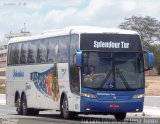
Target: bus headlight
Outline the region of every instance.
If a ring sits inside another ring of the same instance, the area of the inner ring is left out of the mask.
[[[96,95],[88,93],[81,93],[81,96],[91,98],[96,98]]]
[[[137,94],[132,97],[135,99],[143,98],[144,96],[144,94]]]

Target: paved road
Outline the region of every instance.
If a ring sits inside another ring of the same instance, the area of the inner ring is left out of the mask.
[[[105,123],[109,123],[115,121],[114,117],[110,115],[81,115],[71,120],[65,120],[60,117],[58,112],[50,111],[40,112],[40,115],[38,116],[21,116],[17,115],[16,111],[14,107],[10,107],[6,105],[0,105],[0,124],[2,123],[3,124],[59,124],[57,123],[64,124],[70,124],[87,123],[98,123],[102,122]],[[158,123],[156,124],[160,123],[160,120],[158,119],[155,120],[154,118],[158,116],[148,116],[150,115],[143,116],[141,112],[140,114],[130,113],[132,114],[127,114],[127,119],[125,122],[131,121],[132,123],[135,122],[141,123],[145,119],[149,118],[149,119],[153,118],[153,122]],[[160,107],[160,97],[146,97],[145,100],[145,106]],[[159,117],[160,119],[160,116]]]
[[[57,112],[51,111],[40,112],[40,115],[36,116],[20,116],[16,114],[15,108],[7,106],[8,105],[0,105],[0,124],[2,123],[3,124],[59,124],[57,123],[64,124],[71,124],[88,123],[101,123],[99,122],[108,123],[115,121],[114,117],[110,115],[81,115],[71,120],[65,120],[61,118]],[[131,121],[131,123],[136,122],[141,123],[145,119],[149,118],[150,120],[152,117],[154,122],[160,123],[160,120],[158,119],[154,119],[154,117],[147,116],[137,115],[137,116],[134,114],[128,114],[126,119],[125,122]]]
[[[36,116],[21,116],[17,115],[16,111],[14,107],[10,107],[6,105],[0,105],[0,124],[2,123],[3,124],[59,124],[57,123],[64,124],[71,124],[75,123],[80,122],[80,118],[75,119],[74,121],[72,120],[66,120],[62,119],[59,115],[59,113],[52,111],[40,112],[40,115]]]

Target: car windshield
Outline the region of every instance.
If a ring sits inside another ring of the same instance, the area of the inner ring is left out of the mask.
[[[82,78],[82,87],[95,89],[102,90],[131,90],[135,89],[144,88],[144,72],[143,59],[143,55],[142,53],[128,52],[109,53],[103,52],[83,52],[83,59]]]

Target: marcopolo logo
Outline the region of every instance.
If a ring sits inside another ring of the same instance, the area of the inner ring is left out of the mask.
[[[18,72],[15,68],[13,71],[13,76],[14,80],[16,78],[24,77],[24,71],[23,73],[20,69]]]
[[[94,48],[117,48],[115,49],[120,48],[124,49],[129,48],[129,46],[130,44],[123,41],[119,42],[112,42],[114,41],[105,42],[101,41],[97,42],[99,41],[94,41]]]

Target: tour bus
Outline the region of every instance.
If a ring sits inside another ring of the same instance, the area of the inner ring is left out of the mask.
[[[144,73],[145,71],[153,68],[154,60],[153,54],[149,51],[143,49],[139,34],[133,31],[118,29],[109,29],[97,27],[75,27],[70,27],[62,29],[52,30],[44,32],[38,35],[11,39],[8,45],[7,63],[6,72],[6,95],[7,105],[15,106],[19,115],[35,115],[39,114],[39,111],[48,110],[54,110],[59,111],[63,118],[68,119],[79,114],[111,114],[117,119],[125,119],[127,112],[142,112],[143,108],[145,88],[145,80]]]

